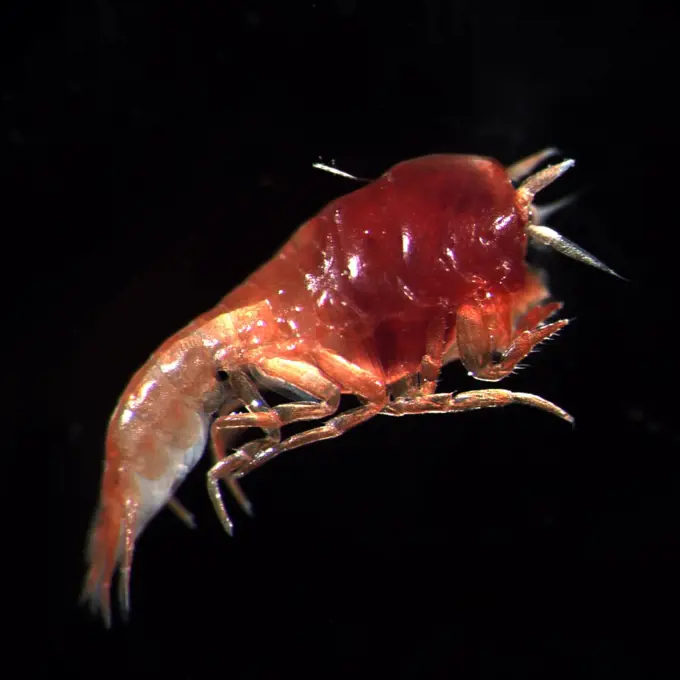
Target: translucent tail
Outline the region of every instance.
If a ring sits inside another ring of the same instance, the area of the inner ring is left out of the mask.
[[[106,458],[99,506],[89,533],[86,557],[89,568],[85,580],[80,602],[88,602],[91,612],[101,615],[107,628],[111,626],[111,615],[110,592],[113,575],[121,559],[123,548],[125,501],[123,489],[127,486],[124,482],[119,457],[116,453],[109,453]]]

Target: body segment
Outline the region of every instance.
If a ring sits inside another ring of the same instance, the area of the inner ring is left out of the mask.
[[[231,534],[232,527],[218,484],[223,480],[245,510],[251,508],[236,480],[282,452],[340,434],[379,413],[394,415],[458,411],[520,403],[532,405],[571,421],[565,411],[537,396],[494,389],[457,394],[434,394],[442,365],[460,359],[473,376],[486,381],[502,380],[534,346],[566,325],[566,320],[544,323],[561,305],[546,301],[548,294],[539,273],[531,271],[525,262],[534,194],[569,167],[567,162],[535,174],[517,190],[513,183],[545,157],[540,153],[507,170],[493,159],[456,155],[428,156],[398,164],[376,181],[330,203],[295,232],[280,251],[217,305],[164,343],[132,378],[109,423],[100,506],[91,531],[85,597],[110,620],[109,590],[116,567],[121,566],[120,599],[124,610],[129,609],[129,582],[134,544],[149,520],[167,504],[184,513],[172,498],[177,487],[200,458],[209,439],[214,462],[207,479],[208,491],[223,527]],[[264,435],[230,452],[231,436],[254,426]],[[270,409],[260,392],[272,389],[285,392],[293,400]],[[327,420],[285,439],[281,429],[291,422]],[[357,395],[360,407],[336,414],[341,393]]]

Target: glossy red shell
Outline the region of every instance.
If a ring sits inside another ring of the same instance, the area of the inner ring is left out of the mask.
[[[526,284],[526,219],[516,201],[516,192],[503,166],[492,159],[460,155],[432,155],[399,163],[375,181],[329,204],[299,229],[281,251],[222,302],[231,309],[265,299],[305,337],[315,337],[320,343],[391,382],[416,369],[424,354],[427,326],[439,311],[448,316],[448,340],[452,339],[456,308],[471,296],[488,292],[501,296],[521,289]]]
[[[340,256],[334,268],[340,290],[361,309],[373,313],[402,309],[404,296],[409,302],[427,306],[440,303],[455,305],[475,287],[514,289],[524,284],[524,225],[515,206],[515,191],[503,167],[494,161],[473,157],[440,155],[400,163],[374,183],[331,203],[315,218],[324,234],[324,250]],[[340,276],[347,270],[350,276]]]

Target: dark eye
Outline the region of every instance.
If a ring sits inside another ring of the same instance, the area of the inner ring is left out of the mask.
[[[222,370],[218,370],[217,373],[217,380],[220,382],[224,382],[226,381],[228,377],[228,373],[226,371]]]
[[[502,351],[496,350],[495,350],[491,352],[490,359],[492,363],[496,364],[500,363],[503,359],[504,355]]]

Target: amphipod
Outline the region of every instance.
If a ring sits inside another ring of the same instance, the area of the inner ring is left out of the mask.
[[[233,526],[222,499],[219,482],[223,482],[247,513],[251,508],[237,480],[283,452],[339,435],[379,414],[450,413],[515,404],[535,406],[572,423],[569,413],[537,395],[485,388],[456,394],[435,393],[441,367],[457,359],[478,380],[494,382],[506,377],[535,346],[566,326],[568,319],[546,322],[562,305],[551,300],[539,272],[530,269],[525,260],[529,240],[536,240],[580,261],[612,273],[602,262],[536,220],[542,212],[533,205],[535,195],[574,165],[570,159],[526,177],[553,152],[547,149],[507,168],[491,158],[466,155],[432,155],[402,162],[374,181],[334,201],[300,227],[277,254],[214,307],[167,340],[134,375],[120,399],[108,425],[100,503],[90,532],[84,596],[110,626],[110,590],[114,572],[119,569],[119,600],[123,615],[129,613],[129,585],[135,543],[150,520],[167,504],[190,523],[192,517],[172,498],[177,488],[202,455],[208,441],[215,462],[207,474],[207,490],[223,528],[231,535]],[[228,445],[234,434],[249,428],[260,428],[262,436],[233,451]],[[271,408],[261,394],[269,389],[294,397],[291,401]],[[356,395],[359,407],[337,414],[341,394]],[[281,436],[284,425],[310,420],[310,428],[288,437]]]

